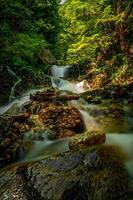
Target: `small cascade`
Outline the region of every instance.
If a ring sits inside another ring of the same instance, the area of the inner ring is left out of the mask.
[[[83,118],[85,126],[86,126],[86,129],[89,129],[87,128],[94,126],[92,127],[97,126],[98,126],[98,125],[92,116],[87,112],[83,110],[79,110]]]
[[[69,68],[72,67],[70,65],[62,66],[53,65],[51,68],[51,75],[55,77],[59,77],[66,78],[68,75]]]
[[[17,79],[13,86],[12,86],[9,98],[9,101],[11,101],[15,99],[15,92],[17,85],[19,85],[21,82],[21,78],[17,76],[15,72],[10,69],[10,67],[6,66],[0,66],[0,71],[2,71],[5,67],[6,69],[10,75],[16,78]]]
[[[61,79],[63,78],[67,78],[68,76],[69,70],[71,66],[70,65],[62,66],[53,65],[51,68],[51,76],[52,74],[51,79],[52,85],[54,88],[58,88],[60,90],[64,90],[69,91],[75,93],[82,93],[89,90],[90,88],[90,87],[87,81],[85,80],[78,82],[71,82],[67,80]]]
[[[78,83],[76,83],[76,87],[75,85],[77,91],[80,93],[82,93],[88,91],[90,89],[91,89],[89,85],[86,80],[84,80]]]
[[[86,127],[87,130],[89,127],[96,126],[98,127],[98,125],[94,119],[89,113],[89,109],[91,106],[91,105],[88,104],[87,101],[83,100],[85,99],[80,98],[79,100],[75,100],[69,101],[69,105],[76,107],[80,112],[84,121],[84,123]],[[93,107],[93,104],[92,106]]]
[[[78,91],[76,91],[75,84],[63,79],[54,77],[51,77],[52,86],[55,88],[59,88],[57,89],[64,91],[62,90],[67,91],[69,91],[74,93],[78,93]]]
[[[38,157],[41,157],[53,154],[64,152],[69,150],[68,143],[68,139],[66,138],[64,139],[59,139],[54,141],[50,140],[40,141],[34,141],[34,143],[31,149],[25,157],[25,161],[29,160],[28,161],[33,159],[33,160]]]
[[[42,89],[34,89],[30,90],[27,92],[23,94],[24,95],[18,98],[13,100],[14,101],[9,102],[5,105],[0,107],[0,115],[1,115],[7,112],[14,107],[19,107],[20,113],[21,111],[21,107],[25,102],[29,101],[30,97],[30,94],[34,94],[35,92],[40,91],[40,92],[44,90]]]
[[[77,83],[71,82],[67,80],[62,79],[57,77],[51,77],[52,86],[55,88],[59,88],[57,89],[64,91],[62,90],[67,91],[68,91],[78,94],[82,93],[88,90],[87,87],[85,90],[84,85],[84,81]]]

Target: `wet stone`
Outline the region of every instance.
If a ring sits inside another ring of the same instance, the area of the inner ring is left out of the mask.
[[[82,154],[81,154],[77,152],[73,153],[75,154],[69,155],[69,154],[64,157],[63,156],[60,160],[59,158],[55,159],[50,159],[47,161],[46,162],[47,166],[52,168],[56,170],[68,171],[73,169],[82,162],[83,158]]]

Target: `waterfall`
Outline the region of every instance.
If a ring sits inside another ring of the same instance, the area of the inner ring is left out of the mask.
[[[21,78],[17,76],[16,76],[18,79],[14,84],[12,88],[11,87],[11,92],[9,97],[9,101],[13,101],[11,100],[15,99],[15,92],[16,86],[20,84],[21,82]]]
[[[86,111],[82,110],[79,110],[83,118],[85,126],[86,126],[86,130],[87,129],[93,126],[93,127],[96,126],[97,126],[97,124],[93,117]]]
[[[85,89],[84,86],[84,81],[79,82],[77,83],[71,82],[67,80],[62,79],[57,77],[53,77],[52,75],[51,79],[52,85],[54,88],[58,88],[60,90],[68,91],[79,94],[84,92],[88,90],[89,89]]]
[[[78,93],[78,91],[76,89],[75,84],[63,79],[54,77],[51,77],[52,86],[55,88],[59,88],[57,89],[64,91],[62,90],[67,91],[69,91],[74,93]]]
[[[21,78],[17,76],[15,72],[10,69],[10,67],[6,66],[0,66],[0,70],[1,72],[4,68],[5,67],[10,75],[11,75],[17,79],[13,86],[12,86],[9,98],[9,101],[11,101],[15,98],[14,94],[15,96],[15,92],[17,85],[19,85],[21,81]]]
[[[70,65],[62,66],[53,65],[51,68],[51,75],[55,77],[59,77],[66,78],[68,75],[69,68],[72,67]]]
[[[89,113],[89,112],[88,108],[91,107],[91,105],[88,104],[87,101],[83,100],[85,99],[80,98],[79,100],[73,100],[69,101],[69,105],[70,105],[78,109],[82,116],[84,123],[86,127],[87,130],[88,128],[94,126],[98,127],[98,125],[95,120]],[[93,104],[92,106],[93,107]]]

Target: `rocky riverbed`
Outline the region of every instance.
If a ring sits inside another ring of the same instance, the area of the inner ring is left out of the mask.
[[[118,131],[122,133],[132,131],[132,112],[129,113],[129,107],[121,103],[115,103],[113,99],[102,100],[102,95],[100,102],[91,94],[86,92],[82,95],[64,91],[61,92],[57,89],[49,89],[32,94],[21,107],[13,112],[14,107],[0,117],[0,200],[41,200],[77,200],[81,199],[86,200],[88,199],[93,200],[117,200],[131,199],[133,193],[132,186],[132,177],[128,171],[129,167],[124,163],[132,161],[132,150],[128,147],[124,149],[119,138],[120,147],[110,142],[107,132],[113,132]],[[86,103],[91,99],[91,104]],[[112,141],[115,141],[111,135]],[[133,104],[130,104],[131,109]]]

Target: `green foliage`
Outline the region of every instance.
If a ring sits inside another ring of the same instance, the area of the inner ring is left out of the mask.
[[[129,10],[132,5],[130,1],[123,0],[125,1],[118,0],[114,1],[100,0],[67,0],[61,7],[59,12],[62,19],[62,30],[58,38],[58,46],[61,50],[59,55],[66,63],[73,64],[81,64],[87,63],[94,59],[97,59],[99,53],[104,57],[110,56],[109,52],[115,53],[112,51],[121,51],[121,50],[126,52],[127,46],[126,47],[125,27],[125,23],[128,28],[127,32],[131,35],[131,22],[127,24],[128,21],[132,21],[133,17],[129,11]]]
[[[33,0],[0,0],[0,11],[1,9],[0,18],[1,23],[0,44],[1,51],[0,58],[0,64],[5,64],[10,66],[14,70],[18,70],[19,73],[23,68],[27,68],[27,73],[31,73],[35,68],[40,68],[45,71],[47,69],[48,63],[44,63],[41,59],[39,54],[47,50],[54,54],[53,48],[54,49],[55,43],[59,29],[59,19],[58,12],[59,0],[37,0],[39,1]]]
[[[41,37],[36,34],[27,34],[19,33],[16,35],[16,39],[13,44],[7,46],[6,50],[7,54],[13,57],[13,62],[12,64],[18,65],[19,62],[17,61],[21,61],[23,63],[25,60],[28,64],[29,63],[34,66],[36,66],[38,58],[38,55],[40,51],[48,46],[45,40]]]

